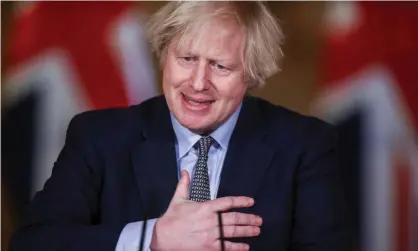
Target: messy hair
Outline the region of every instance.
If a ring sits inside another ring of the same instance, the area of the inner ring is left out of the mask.
[[[241,59],[246,77],[249,87],[259,87],[265,85],[265,79],[273,75],[279,70],[278,63],[283,56],[281,49],[283,34],[281,29],[276,19],[262,2],[257,1],[253,2],[249,2],[183,1],[173,1],[165,5],[152,16],[148,23],[147,29],[152,48],[158,56],[161,65],[164,64],[170,42],[177,38],[180,45],[184,43],[191,37],[195,37],[204,23],[210,19],[215,17],[230,18],[236,19],[242,28],[244,35],[244,43]]]

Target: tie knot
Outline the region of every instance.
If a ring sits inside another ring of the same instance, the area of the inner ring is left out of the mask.
[[[199,150],[200,154],[205,154],[206,156],[214,140],[211,136],[204,136],[206,137],[201,137],[198,142],[199,146]]]

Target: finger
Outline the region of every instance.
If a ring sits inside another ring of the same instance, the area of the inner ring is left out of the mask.
[[[223,233],[223,238],[234,238],[247,237],[251,237],[258,236],[260,233],[260,228],[256,226],[224,226],[222,227]],[[210,233],[212,237],[216,239],[221,237],[220,236],[220,229],[218,228],[214,228],[216,229],[212,229]]]
[[[258,236],[260,233],[260,228],[255,226],[223,226],[224,238],[234,238],[247,237],[251,237]],[[217,231],[219,237],[219,229],[217,229],[213,231]]]
[[[262,224],[262,218],[258,216],[253,214],[249,214],[234,212],[230,212],[228,213],[223,213],[222,216],[222,224],[226,226],[229,225],[238,225],[257,226],[261,226]]]
[[[248,244],[242,243],[236,243],[228,241],[224,241],[225,250],[230,251],[245,251],[249,250],[250,246]],[[221,250],[221,242],[222,241],[218,240],[214,243],[215,247],[215,250]]]
[[[216,211],[214,212],[222,211],[226,211],[233,208],[241,208],[250,207],[254,205],[254,201],[252,198],[243,196],[239,196],[233,197],[235,196],[230,196],[228,197],[224,197],[209,201],[205,202],[206,203],[210,206],[211,210]]]
[[[181,177],[177,185],[177,187],[173,197],[173,201],[182,200],[187,200],[189,195],[189,191],[190,180],[188,172],[185,170],[184,169],[181,173]]]

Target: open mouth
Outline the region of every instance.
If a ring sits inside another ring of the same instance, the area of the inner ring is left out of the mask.
[[[190,98],[184,94],[182,92],[183,99],[188,103],[195,106],[202,105],[207,105],[211,104],[215,102],[215,100],[201,100],[203,99],[198,100]]]

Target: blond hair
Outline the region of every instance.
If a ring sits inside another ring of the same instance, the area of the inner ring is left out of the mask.
[[[201,1],[174,1],[168,3],[154,14],[148,22],[147,29],[152,47],[160,59],[161,66],[165,60],[169,43],[175,38],[179,38],[179,44],[182,44],[186,39],[194,36],[208,19],[215,17],[228,17],[236,19],[243,29],[245,40],[241,58],[243,65],[245,74],[249,87],[258,87],[264,85],[266,78],[276,73],[279,69],[278,62],[283,55],[280,46],[283,39],[283,33],[277,21],[264,4],[258,1],[254,2],[223,2]]]

